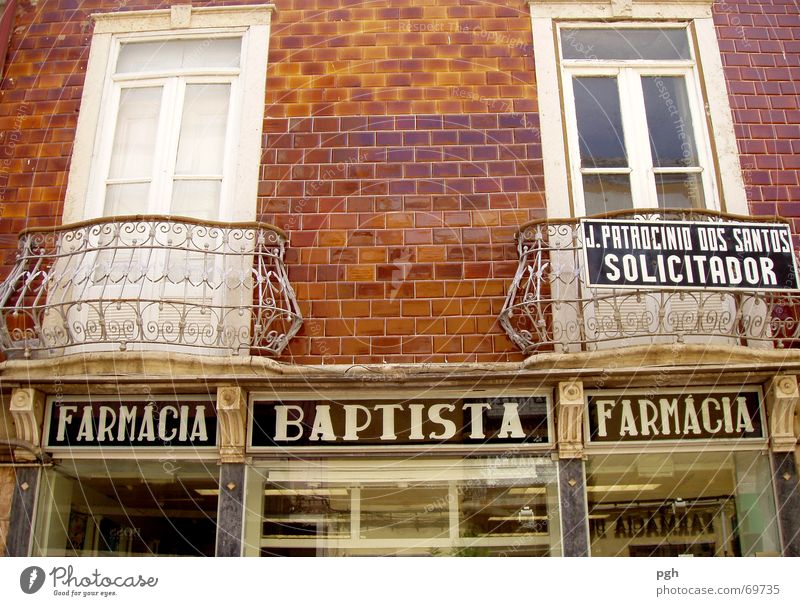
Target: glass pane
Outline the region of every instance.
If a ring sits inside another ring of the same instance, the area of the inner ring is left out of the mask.
[[[218,67],[239,67],[242,38],[236,38],[218,38],[135,42],[122,45],[118,58],[116,72],[120,73]]]
[[[365,488],[361,489],[361,539],[400,539],[449,538],[449,511],[447,506],[439,506],[448,503],[448,489],[447,484],[437,486],[415,487],[401,487],[395,484]]]
[[[704,208],[704,198],[702,188],[702,180],[700,174],[684,174],[660,173],[655,175],[655,179],[659,208]]]
[[[685,79],[677,76],[658,76],[654,77],[641,77],[645,103],[653,163],[657,167],[686,167],[699,165],[693,130],[693,122],[689,105]]]
[[[104,210],[104,216],[112,216],[142,214],[147,212],[148,204],[148,198],[150,182],[142,183],[114,184],[107,186]]]
[[[267,483],[264,488],[262,537],[276,539],[294,537],[307,537],[350,538],[350,488],[318,488],[299,483],[283,485]]]
[[[575,77],[573,83],[581,160],[582,167],[627,167],[627,159],[624,141],[618,86],[616,77]]]
[[[128,88],[121,91],[109,173],[109,178],[150,178],[152,173],[158,121],[162,95],[162,87],[148,87],[144,88]]]
[[[171,214],[178,216],[185,216],[199,219],[216,220],[218,215],[221,181],[217,180],[175,180],[173,187],[173,196]]]
[[[248,470],[248,499],[245,526],[245,554],[268,556],[532,556],[560,555],[557,476],[554,463],[546,457],[512,458],[502,458],[501,464],[496,459],[442,461],[433,466],[396,459],[349,461],[310,461],[276,469],[252,468]]]
[[[587,215],[603,213],[633,208],[630,186],[630,178],[628,174],[608,174],[602,175],[590,174],[583,176],[583,180],[585,211]]]
[[[768,458],[758,452],[705,452],[649,455],[615,455],[590,457],[587,467],[587,489],[592,556],[730,556],[779,555],[780,547],[776,525]]]
[[[221,175],[223,171],[223,160],[230,91],[230,84],[193,84],[186,87],[176,167],[176,174],[190,174]]]
[[[218,489],[218,469],[216,465],[182,462],[178,465],[139,461],[102,461],[65,463],[56,468],[49,468],[42,476],[42,493],[39,499],[36,528],[35,555],[48,556],[149,556],[156,555],[213,556],[215,548]]]
[[[561,29],[562,51],[564,59],[587,60],[689,60],[691,57],[686,29],[680,28],[579,28]]]

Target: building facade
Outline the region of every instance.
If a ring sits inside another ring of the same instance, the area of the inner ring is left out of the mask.
[[[8,39],[0,97],[0,250],[3,281],[0,291],[0,535],[7,555],[358,555],[725,556],[800,555],[800,493],[798,486],[800,287],[797,276],[800,12],[792,1],[650,1],[286,0],[258,3],[41,0],[5,2],[0,40]]]

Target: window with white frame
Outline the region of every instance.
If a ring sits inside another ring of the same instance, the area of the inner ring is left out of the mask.
[[[221,218],[222,203],[232,177],[233,134],[237,130],[242,36],[221,36],[195,35],[190,37],[143,39],[117,39],[116,60],[107,94],[98,141],[99,154],[95,168],[97,187],[93,197],[97,205],[94,211],[104,216],[144,214],[167,214],[214,220]]]
[[[696,76],[694,59],[686,24],[647,26],[628,24],[586,26],[564,24],[558,28],[570,165],[576,210],[589,215],[633,208],[717,208],[708,140]]]
[[[749,213],[712,11],[712,0],[595,0],[586,4],[567,0],[531,0],[531,11],[548,217],[567,217],[638,208],[703,208],[744,215]]]
[[[105,216],[140,214],[182,215],[204,220],[251,221],[255,219],[263,118],[271,5],[210,7],[174,6],[168,9],[91,15],[95,25],[74,148],[63,218],[64,223]]]

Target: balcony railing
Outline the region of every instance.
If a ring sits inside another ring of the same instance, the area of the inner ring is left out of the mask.
[[[129,350],[168,350],[216,355],[233,353],[280,354],[303,321],[283,263],[286,238],[277,228],[261,223],[214,223],[185,218],[152,216],[130,216],[94,220],[51,228],[27,229],[20,234],[15,267],[0,288],[0,346],[9,357],[43,357],[90,351]]]
[[[800,342],[800,293],[720,290],[710,287],[699,290],[676,290],[643,287],[635,289],[594,288],[586,286],[582,264],[582,237],[579,219],[555,219],[530,222],[522,226],[517,237],[520,262],[499,319],[502,326],[513,342],[526,353],[549,351],[561,352],[598,350],[602,348],[655,343],[706,343],[768,347],[790,347]],[[649,221],[747,222],[751,219],[708,211],[674,209],[629,211],[612,214],[608,218]]]

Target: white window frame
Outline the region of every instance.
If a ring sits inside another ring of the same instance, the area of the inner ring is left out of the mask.
[[[738,150],[717,39],[711,12],[712,0],[663,0],[652,2],[633,0],[603,0],[577,3],[570,0],[530,1],[544,168],[545,192],[548,216],[552,218],[580,217],[583,204],[582,188],[570,175],[577,174],[570,165],[569,138],[577,136],[577,127],[565,116],[567,93],[562,65],[558,31],[559,25],[600,26],[634,24],[643,27],[668,27],[675,24],[687,24],[694,55],[698,90],[697,102],[704,110],[696,114],[695,130],[702,128],[709,134],[706,149],[708,163],[705,207],[739,215],[750,215],[740,167]],[[701,148],[703,139],[697,138],[697,147]],[[636,153],[629,148],[629,157]]]
[[[571,174],[574,191],[574,206],[576,214],[586,215],[582,176],[586,174],[630,174],[633,208],[654,208],[658,206],[654,173],[692,173],[701,175],[704,208],[718,210],[718,197],[712,172],[711,151],[702,108],[703,104],[697,84],[696,64],[693,57],[689,60],[583,60],[561,59],[564,106]],[[578,127],[573,88],[573,77],[612,76],[617,77],[621,115],[628,169],[581,168]],[[687,87],[687,93],[699,168],[694,170],[683,167],[666,168],[654,167],[648,136],[649,129],[641,82],[641,78],[650,76],[683,77]],[[686,23],[657,24],[637,23],[613,24],[615,28],[638,29],[658,27],[683,30],[691,38]],[[608,24],[565,22],[558,24],[559,52],[561,48],[562,30],[567,29],[608,29]]]
[[[270,23],[274,4],[246,6],[197,7],[178,5],[158,10],[92,14],[95,23],[69,175],[62,221],[68,223],[102,216],[105,197],[104,188],[108,165],[117,107],[114,101],[115,90],[113,74],[120,45],[133,40],[162,40],[220,36],[242,38],[241,63],[231,96],[228,131],[226,135],[225,168],[218,219],[229,221],[252,221],[256,219],[256,204],[260,165]],[[214,76],[207,69],[199,79],[221,81],[231,77],[231,70],[216,67]],[[151,187],[151,205],[156,193],[157,187]]]

